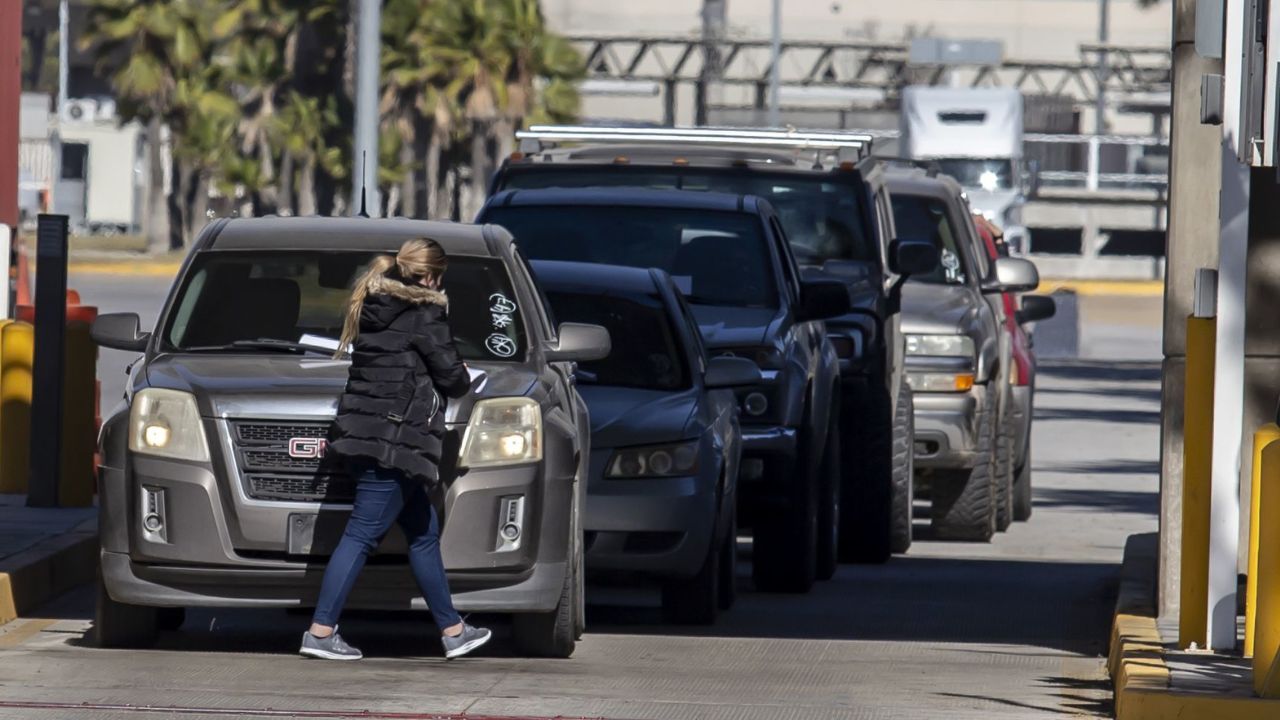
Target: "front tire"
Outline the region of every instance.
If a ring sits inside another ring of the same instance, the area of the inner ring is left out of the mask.
[[[515,646],[520,654],[533,657],[560,658],[569,658],[575,650],[577,637],[576,628],[578,589],[578,577],[571,564],[566,570],[559,602],[553,612],[518,614],[514,616],[512,625]]]
[[[1030,447],[1023,455],[1023,464],[1016,472],[1013,485],[1013,520],[1018,521],[1027,521],[1031,517],[1033,509],[1032,500],[1032,464]]]
[[[977,465],[967,470],[938,471],[932,481],[932,527],[938,539],[988,542],[994,534],[996,526],[996,495],[993,475],[994,453],[994,393],[988,391],[978,418]]]
[[[895,414],[893,441],[893,475],[891,531],[890,543],[892,554],[902,554],[908,552],[913,540],[914,466],[914,395],[904,382],[901,388]]]
[[[753,579],[757,588],[765,592],[806,593],[812,588],[817,575],[818,507],[816,468],[808,459],[813,457],[812,428],[802,429],[801,440],[797,445],[799,455],[794,462],[792,471],[775,483],[783,488],[781,496],[763,501],[768,503],[757,509],[753,526]]]
[[[94,638],[98,646],[104,648],[116,648],[139,649],[153,647],[156,641],[159,629],[159,613],[157,608],[130,605],[113,600],[107,591],[103,580],[98,577],[94,627]]]
[[[841,459],[839,443],[840,436],[838,416],[831,419],[819,471],[820,494],[816,568],[816,579],[822,581],[831,579],[837,571],[839,562],[839,542],[841,506]]]
[[[1008,418],[999,422],[999,434],[996,439],[994,473],[994,478],[996,497],[996,529],[1001,532],[1006,531],[1014,519],[1014,487],[1013,429]]]
[[[844,455],[848,458],[857,458],[857,462],[847,463],[843,469],[843,486],[839,534],[841,562],[882,564],[891,557],[894,510],[893,439],[895,432],[888,392],[873,379],[853,393],[850,399],[842,403],[842,425],[848,432]]]

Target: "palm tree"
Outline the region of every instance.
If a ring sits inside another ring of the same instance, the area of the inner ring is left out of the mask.
[[[171,222],[170,209],[165,202],[162,128],[167,124],[171,129],[180,126],[187,116],[178,101],[178,89],[181,81],[199,68],[205,56],[205,45],[200,32],[202,18],[198,0],[94,0],[81,46],[96,47],[102,65],[119,62],[112,76],[122,121],[137,120],[146,125],[148,180],[144,205],[143,229],[153,252],[179,248],[182,243],[181,222]]]

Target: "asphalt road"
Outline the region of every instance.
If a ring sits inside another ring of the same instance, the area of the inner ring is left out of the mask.
[[[988,719],[1110,716],[1103,656],[1124,539],[1156,527],[1159,393],[1156,364],[1113,360],[1058,361],[1041,369],[1034,442],[1035,515],[987,545],[931,542],[922,520],[911,552],[880,567],[846,566],[806,597],[753,593],[746,563],[739,566],[740,602],[711,629],[660,625],[656,593],[589,590],[588,634],[570,661],[523,660],[507,655],[506,628],[497,623],[498,640],[480,656],[445,664],[422,616],[369,614],[344,620],[344,634],[363,648],[369,659],[354,665],[304,661],[293,654],[307,618],[275,611],[192,611],[181,630],[165,634],[156,650],[133,652],[96,650],[87,642],[92,595],[85,587],[0,630],[0,718],[135,718],[150,706],[146,716],[268,716],[352,717],[361,711],[431,718],[433,713],[628,718],[953,718]],[[1081,328],[1082,348],[1101,331],[1109,358],[1150,358],[1150,335],[1108,327],[1100,314],[1095,327]],[[86,300],[117,308],[146,294],[137,280],[80,286]]]

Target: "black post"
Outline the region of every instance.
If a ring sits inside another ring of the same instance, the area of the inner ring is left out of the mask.
[[[31,451],[28,505],[34,507],[57,507],[58,503],[62,434],[64,353],[65,337],[68,240],[68,216],[41,214],[38,219],[35,306],[34,351],[32,375],[33,390],[31,416]]]

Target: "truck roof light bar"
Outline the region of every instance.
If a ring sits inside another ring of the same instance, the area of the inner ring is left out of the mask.
[[[761,147],[805,151],[851,151],[859,158],[869,155],[872,138],[866,134],[735,128],[691,127],[663,128],[636,128],[569,126],[534,126],[527,130],[517,132],[522,152],[532,154],[564,142],[702,145]]]

